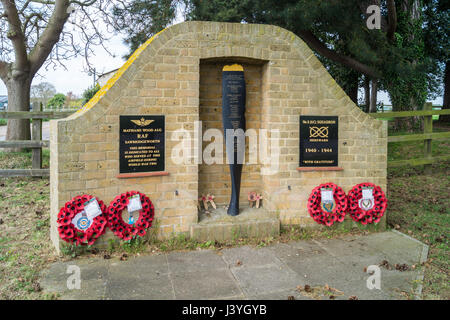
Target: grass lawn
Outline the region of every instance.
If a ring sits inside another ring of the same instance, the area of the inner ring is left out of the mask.
[[[425,175],[424,166],[412,167],[390,168],[388,172],[388,187],[387,194],[389,202],[387,220],[388,226],[410,235],[430,246],[429,259],[425,266],[425,274],[423,294],[423,299],[450,299],[450,257],[449,242],[450,220],[450,162],[433,164],[431,175]],[[411,141],[399,143],[390,143],[388,147],[388,160],[397,160],[417,158],[423,157],[424,145],[423,141]],[[432,141],[433,156],[446,155],[450,154],[450,141]],[[441,132],[450,130],[450,128],[440,125],[434,127],[434,132]],[[390,135],[406,134],[404,132],[389,132]]]
[[[50,262],[55,260],[49,238],[49,180],[38,178],[16,178],[4,179],[0,178],[0,292],[0,299],[30,299],[45,298],[40,291],[38,276],[41,269]],[[0,167],[4,169],[21,168],[31,168],[31,153],[0,153]],[[49,152],[44,150],[44,165],[48,166]]]
[[[118,248],[111,247],[105,252],[96,252],[88,248],[80,251],[69,247],[64,250],[66,257],[55,257],[49,238],[49,180],[38,178],[14,178],[6,179],[0,178],[0,299],[52,299],[57,297],[45,295],[41,292],[39,285],[39,274],[42,269],[58,259],[72,259],[81,253],[85,255],[102,254],[118,255],[160,251],[201,248],[218,248],[246,244],[265,246],[273,242],[326,237],[338,237],[349,230],[334,229],[304,230],[297,228],[284,229],[278,238],[246,240],[238,239],[222,244],[211,242],[198,243],[182,236],[163,242],[152,240],[148,243],[137,241],[124,243]],[[425,276],[423,293],[425,299],[450,299],[449,279],[449,240],[448,236],[450,224],[450,163],[440,163],[433,166],[432,175],[425,175],[423,167],[411,168],[397,168],[388,170],[388,187],[387,194],[389,202],[387,220],[389,227],[395,228],[430,245],[429,259],[425,264]],[[389,160],[397,160],[423,157],[423,142],[407,142],[389,144]],[[32,165],[30,153],[20,153],[8,154],[0,152],[0,168],[28,168]],[[445,141],[433,142],[433,155],[448,154],[450,150],[450,144]],[[44,166],[48,167],[49,151],[44,149]],[[352,233],[367,232],[352,229]]]
[[[450,259],[449,240],[450,218],[450,163],[441,163],[433,166],[431,175],[424,174],[423,168],[406,168],[389,170],[388,177],[388,196],[389,202],[387,220],[389,226],[409,235],[429,245],[430,249],[428,257],[429,259],[425,265],[425,276],[423,290],[423,299],[450,299],[450,289],[449,285],[450,275]]]

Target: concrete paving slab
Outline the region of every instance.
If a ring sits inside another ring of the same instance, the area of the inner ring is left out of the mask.
[[[168,255],[167,256],[169,267],[171,273],[175,273],[198,272],[207,271],[213,269],[223,269],[227,268],[227,266],[223,259],[215,251],[209,250],[199,250],[201,251],[179,252],[174,252]]]
[[[111,277],[106,286],[106,290],[105,295],[107,299],[118,300],[170,300],[175,298],[171,281],[168,274],[162,274],[158,276],[149,277],[146,275],[143,276],[135,274],[126,274],[114,273]]]
[[[421,251],[419,246],[408,246],[399,244],[398,246],[381,249],[387,256],[389,262],[395,264],[395,263],[404,264],[402,263],[411,264],[417,264],[421,257]]]
[[[93,280],[102,280],[107,279],[108,275],[109,263],[103,260],[98,259],[91,261],[81,261],[78,263],[73,264],[80,267],[81,279],[86,281]]]
[[[156,277],[162,274],[169,274],[169,268],[166,255],[153,255],[151,256],[143,256],[132,258],[126,261],[121,261],[119,260],[115,261],[110,264],[110,272],[113,272],[125,274],[134,274],[145,275],[148,277]]]
[[[364,269],[371,265],[378,265],[385,259],[393,266],[397,263],[418,264],[426,259],[428,247],[414,239],[397,232],[384,232],[365,236],[346,236],[336,239],[326,239],[280,243],[261,248],[246,246],[219,250],[200,250],[185,252],[175,252],[131,258],[127,261],[97,259],[78,259],[67,262],[56,262],[42,273],[40,283],[45,292],[59,293],[62,299],[259,299],[279,299],[286,300],[290,296],[297,300],[308,299],[329,299],[329,295],[325,294],[312,296],[296,290],[298,285],[323,288],[327,285],[342,292],[342,295],[335,295],[334,299],[347,299],[351,296],[355,296],[359,299],[403,299],[413,296],[420,298],[421,285],[417,280],[423,278],[423,271],[419,268],[401,272],[397,270],[380,267],[381,277],[381,289],[368,289],[367,280],[370,276]],[[67,280],[72,275],[67,273],[67,268],[72,265],[80,267],[81,290],[71,290],[67,289]]]
[[[172,279],[174,287],[176,299],[232,299],[230,297],[243,296],[242,292],[228,269],[213,269],[211,270],[205,270],[197,272],[182,273],[172,274]]]
[[[296,242],[292,242],[288,243],[283,243],[275,244],[265,248],[265,249],[270,251],[279,259],[284,262],[288,259],[292,259],[293,257],[297,259],[301,260],[309,258],[313,256],[322,255],[329,256],[329,254],[321,248],[315,244],[309,243],[304,243],[300,244]]]
[[[285,289],[295,289],[297,285],[304,284],[301,277],[286,266],[281,266],[274,264],[265,264],[267,265],[256,267],[235,267],[230,269],[233,274],[246,295],[251,296],[259,295],[282,290]]]
[[[401,292],[405,292],[409,294],[413,294],[413,281],[416,273],[393,271],[389,271],[381,269],[381,280],[380,278],[381,289],[368,289],[367,284],[368,274],[363,281],[357,280],[352,280],[348,281],[340,280],[335,281],[334,286],[345,293],[345,296],[356,296],[360,300],[379,300],[400,299],[404,299],[406,295],[402,295]]]
[[[413,293],[412,290],[415,287],[414,282],[416,278],[417,272],[406,271],[402,272],[396,270],[390,271],[382,270],[381,275],[381,290],[393,293],[401,291],[409,293]]]
[[[423,244],[421,244],[415,241],[412,241],[403,235],[392,232],[387,232],[389,233],[376,234],[369,236],[362,237],[355,242],[366,248],[368,253],[373,254],[381,252],[385,254],[387,260],[391,263],[404,263],[411,264],[419,261],[422,253]],[[385,235],[383,237],[379,235]]]
[[[287,289],[289,290],[284,290],[280,291],[272,292],[261,294],[253,295],[249,295],[249,299],[254,300],[289,300],[289,297],[293,297],[296,300],[315,300],[311,298],[303,295],[298,291],[294,289]]]
[[[352,279],[358,279],[367,278],[367,274],[364,270],[372,265],[379,266],[380,262],[388,258],[384,253],[381,252],[374,255],[369,256],[365,256],[361,254],[357,254],[353,256],[340,257],[336,257],[347,269],[349,273],[352,272]]]
[[[333,285],[335,281],[343,279],[348,280],[356,279],[357,276],[349,266],[349,265],[332,256],[321,255],[319,256],[313,257],[299,261],[297,257],[286,258],[284,262],[291,269],[298,274],[302,276],[303,283],[311,286],[324,285],[326,284]]]
[[[353,239],[342,239],[327,239],[313,240],[318,246],[329,254],[337,257],[341,257],[346,258],[349,256],[360,255],[364,255],[364,256],[377,254],[381,253],[379,249],[375,248],[365,241],[361,241],[361,238]]]
[[[396,294],[382,290],[375,289],[368,289],[367,286],[366,281],[356,280],[336,280],[332,287],[337,289],[343,292],[345,294],[342,296],[336,296],[336,300],[348,300],[350,296],[355,296],[359,300],[380,300],[401,299],[402,297]]]
[[[265,248],[254,248],[246,246],[222,250],[222,256],[225,261],[230,267],[234,267],[238,264],[245,266],[261,266],[267,264],[268,262],[273,263],[280,265],[283,263],[276,257],[272,251]]]
[[[286,244],[290,246],[293,248],[298,249],[299,256],[300,255],[306,255],[310,256],[311,255],[324,254],[327,252],[316,242],[318,241],[307,240],[309,241],[293,241]]]
[[[115,261],[111,263],[109,270],[109,280],[107,284],[106,295],[107,299],[119,300],[136,299],[161,299],[166,300],[175,298],[171,281],[169,277],[169,269],[166,255],[155,255],[133,258],[127,261]]]
[[[59,262],[53,264],[47,269],[42,272],[41,275],[40,285],[44,288],[49,292],[64,292],[67,288],[67,280],[69,276],[67,273],[67,269],[68,265],[72,265],[74,262]]]
[[[97,259],[93,259],[91,260],[77,260],[53,264],[49,269],[44,271],[41,282],[40,283],[42,287],[48,288],[48,291],[64,293],[69,290],[68,287],[67,282],[70,276],[75,274],[73,267],[78,267],[80,271],[80,278],[81,282],[88,291],[88,283],[95,281],[99,281],[101,283],[105,282],[108,277],[108,269],[109,265],[107,262]]]
[[[81,289],[65,290],[61,296],[61,299],[68,300],[105,300],[106,284],[106,280],[90,280],[88,281],[81,281],[80,288]]]

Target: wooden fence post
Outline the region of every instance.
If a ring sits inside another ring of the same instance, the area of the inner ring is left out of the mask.
[[[433,116],[431,115],[429,116],[424,116],[424,132],[425,134],[434,132],[433,131]],[[432,139],[425,139],[424,142],[424,154],[425,158],[432,159]],[[432,170],[432,164],[429,164],[425,165],[425,174],[431,174]],[[432,110],[432,103],[425,103],[424,108],[424,110]]]
[[[42,139],[42,119],[32,119],[32,140],[37,141],[41,141]],[[33,148],[32,153],[32,169],[42,169],[42,146],[38,148]],[[41,112],[42,110],[42,104],[38,102],[34,102],[32,106],[32,111],[35,112]]]

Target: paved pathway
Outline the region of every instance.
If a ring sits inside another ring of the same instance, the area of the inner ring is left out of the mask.
[[[392,299],[405,298],[401,291],[419,293],[421,286],[413,285],[421,276],[421,270],[400,271],[381,267],[381,290],[367,288],[366,281],[369,276],[364,270],[368,265],[377,265],[385,259],[392,265],[398,264],[417,265],[426,260],[428,247],[418,241],[396,232],[385,232],[366,236],[349,236],[339,239],[301,241],[277,244],[261,248],[255,248],[247,246],[220,250],[205,250],[185,252],[173,252],[165,254],[135,257],[126,261],[97,259],[57,262],[44,272],[41,284],[45,291],[61,293],[61,299],[270,299],[279,299],[286,300],[290,295],[297,299],[309,299],[317,297],[315,288],[311,294],[296,290],[297,286],[309,285],[313,288],[328,286],[340,290],[333,294],[338,299],[347,299],[351,296],[355,296],[359,299]],[[81,270],[81,290],[67,290],[67,269],[68,265],[78,265]],[[329,295],[322,295],[321,299],[329,299]]]

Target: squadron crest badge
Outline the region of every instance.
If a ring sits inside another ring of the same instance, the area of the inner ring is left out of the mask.
[[[374,207],[374,203],[373,188],[363,188],[362,191],[362,197],[359,201],[358,203],[360,208],[365,211],[369,211],[370,210]]]
[[[321,207],[323,211],[330,213],[332,213],[336,205],[334,200],[333,191],[331,188],[322,188],[321,191]]]

